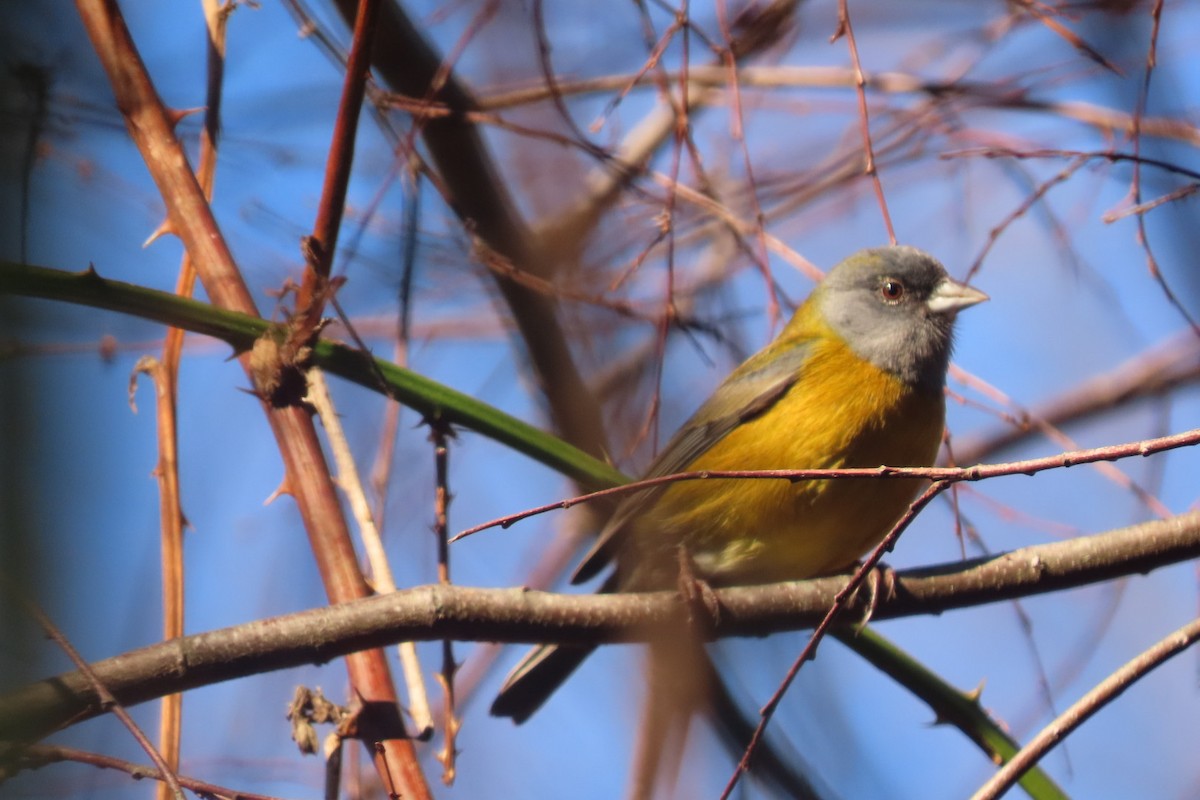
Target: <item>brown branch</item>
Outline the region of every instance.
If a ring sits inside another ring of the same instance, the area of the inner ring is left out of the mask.
[[[1088,449],[1070,451],[1050,456],[998,464],[983,464],[967,467],[899,467],[883,466],[871,468],[743,470],[710,470],[683,472],[641,480],[540,506],[476,525],[457,534],[452,542],[494,527],[506,528],[523,519],[551,511],[570,508],[578,504],[608,499],[679,481],[737,479],[784,480],[788,481],[861,478],[876,479],[923,478],[950,484],[967,481],[971,482],[1011,475],[1033,475],[1047,470],[1110,461],[1139,456],[1143,457],[1177,448],[1200,445],[1200,429],[1193,430],[1158,438]]]
[[[854,85],[857,99],[863,150],[865,155],[863,172],[870,179],[878,203],[890,244],[896,245],[897,239],[887,204],[877,166],[870,128],[870,119],[866,93],[867,80],[862,68],[857,44],[850,17],[848,0],[838,0],[838,26],[830,40],[832,42],[844,36],[846,38],[854,75]]]
[[[517,589],[492,589],[431,585],[209,632],[147,647],[92,664],[94,672],[121,702],[132,705],[175,692],[272,670],[325,661],[356,651],[408,640],[442,640],[502,642],[613,643],[651,640],[664,625],[678,625],[679,595],[673,592],[605,595],[561,595]],[[872,617],[877,620],[945,611],[1068,589],[1128,575],[1136,575],[1200,556],[1200,511],[994,556],[897,573],[894,593],[875,598]],[[824,616],[847,579],[844,575],[806,581],[716,590],[722,611],[711,632],[714,637],[757,636],[814,626]],[[56,729],[104,712],[92,685],[78,673],[68,673],[0,695],[0,740],[35,740]],[[861,598],[855,598],[846,611],[864,610]]]
[[[1032,17],[1037,20],[1089,59],[1119,76],[1123,76],[1122,71],[1114,64],[1106,58],[1101,53],[1064,25],[1054,18],[1054,14],[1062,14],[1059,10],[1033,0],[1015,0],[1014,5],[1021,8]]]
[[[114,757],[57,745],[33,745],[21,750],[12,769],[0,772],[0,782],[26,769],[36,769],[49,764],[61,762],[71,762],[90,765],[102,769],[111,769],[126,773],[134,780],[150,779],[165,782],[165,778],[160,770]],[[203,797],[218,798],[222,800],[279,800],[274,796],[264,795],[228,788],[205,781],[181,775],[177,776],[179,785]]]
[[[1130,191],[1134,206],[1142,204],[1141,158],[1141,121],[1148,99],[1153,71],[1157,61],[1157,45],[1164,0],[1155,0],[1151,9],[1151,31],[1144,73],[1133,117],[1133,130],[1131,136],[1134,150],[1133,173]],[[1159,285],[1165,297],[1170,304],[1191,327],[1196,336],[1200,336],[1200,324],[1195,320],[1170,286],[1153,253],[1145,223],[1145,214],[1139,213],[1135,215],[1137,240],[1144,250],[1149,273]]]
[[[1136,203],[1121,209],[1115,209],[1105,213],[1101,218],[1104,223],[1110,224],[1128,216],[1141,215],[1162,205],[1184,199],[1200,191],[1200,183],[1190,183],[1150,200]]]
[[[1027,89],[1007,83],[958,80],[935,80],[899,71],[864,72],[865,87],[882,94],[923,94],[935,99],[956,98],[970,101],[975,107],[1049,113],[1084,124],[1106,133],[1131,133],[1134,126],[1132,115],[1127,112],[1080,101],[1047,100],[1031,95]],[[749,66],[738,69],[738,84],[743,88],[782,89],[792,88],[825,89],[856,88],[857,78],[854,68],[821,66]],[[1140,121],[1141,134],[1200,145],[1200,128],[1184,118],[1148,117]],[[559,80],[558,91],[564,95],[612,91],[631,83],[637,86],[651,85],[654,79],[647,76],[632,80],[625,74],[577,80]],[[487,94],[480,98],[480,109],[497,110],[545,100],[547,96],[546,87],[538,86]],[[723,66],[692,66],[688,73],[690,84],[720,90],[729,78]],[[677,79],[677,73],[668,73],[671,79]]]
[[[257,315],[255,305],[173,129],[177,116],[169,113],[160,100],[114,0],[77,0],[77,9],[108,78],[131,139],[135,142],[166,205],[169,229],[182,239],[210,299],[221,308]],[[368,596],[369,590],[359,568],[346,523],[310,416],[300,406],[275,407],[263,402],[286,469],[285,489],[293,495],[303,520],[330,601],[337,603]],[[346,659],[353,689],[369,710],[361,720],[364,739],[383,743],[375,755],[376,767],[386,788],[418,800],[429,794],[410,741],[406,739],[387,662],[381,651],[356,652]],[[243,367],[249,371],[249,356],[241,356]]]
[[[359,0],[353,27],[353,39],[346,66],[342,90],[326,163],[321,195],[312,234],[305,243],[306,265],[303,282],[297,296],[297,334],[304,342],[316,332],[322,314],[348,190],[358,128],[369,72],[378,10],[383,0]]]
[[[1106,160],[1114,163],[1123,162],[1153,166],[1166,172],[1180,175],[1196,180],[1200,180],[1200,173],[1182,166],[1159,159],[1142,156],[1137,153],[1127,153],[1111,150],[1088,151],[1045,148],[1025,150],[997,147],[985,147],[944,153],[940,156],[944,159],[979,156],[990,158],[1040,159],[1085,158],[1092,160]]]
[[[129,383],[129,401],[135,413],[134,398],[138,373],[144,373],[151,377],[155,389],[158,444],[158,462],[155,469],[160,499],[160,559],[162,567],[163,641],[184,635],[184,587],[183,534],[185,523],[181,505],[177,439],[177,378],[178,360],[183,340],[182,329],[170,328],[164,348],[164,357],[174,356],[174,370],[168,370],[165,364],[150,356],[142,356],[136,363]],[[179,767],[182,720],[182,699],[180,695],[171,695],[163,698],[160,711],[158,740],[164,761],[171,771],[177,771]],[[155,794],[158,800],[167,800],[168,783],[159,783]],[[180,274],[190,271],[186,263]]]
[[[1154,669],[1200,640],[1200,618],[1184,625],[1143,652],[1107,677],[1049,724],[1030,741],[972,796],[972,800],[997,800],[1051,749],[1088,719]]]
[[[185,575],[183,557],[183,538],[186,522],[182,504],[178,444],[178,377],[185,337],[184,329],[171,327],[166,332],[160,361],[148,372],[154,379],[157,394],[156,415],[158,438],[158,461],[155,472],[159,490],[163,609],[163,639],[167,640],[183,635],[185,607]],[[216,0],[203,0],[207,59],[206,100],[203,125],[200,132],[200,159],[197,181],[204,196],[211,201],[216,172],[225,59],[227,20],[234,6],[223,6]],[[166,761],[174,772],[179,768],[182,727],[182,698],[178,694],[163,698],[159,726],[159,746]],[[189,252],[184,250],[175,289],[179,296],[190,297],[194,292],[197,272]],[[158,800],[166,800],[168,785],[160,782],[155,793]]]
[[[129,732],[137,743],[147,754],[159,772],[165,785],[169,788],[169,795],[177,800],[184,800],[181,786],[173,768],[151,742],[121,703],[44,611],[34,601],[18,597],[27,612],[44,631],[47,637],[58,645],[75,665],[91,690],[95,692],[100,707],[113,713]]]
[[[725,46],[719,53],[723,65],[728,74],[727,83],[731,96],[732,129],[731,136],[738,145],[746,175],[747,194],[755,223],[755,246],[752,255],[765,283],[767,292],[767,326],[774,331],[779,321],[780,309],[767,254],[766,231],[766,216],[759,198],[759,192],[750,151],[745,134],[745,115],[738,75],[738,54],[745,49],[745,39],[754,40],[754,36],[746,37],[744,29],[741,37],[735,38],[724,3],[719,3],[717,8],[719,25]],[[767,42],[773,43],[795,25],[796,2],[776,2],[768,5],[764,11],[749,5],[735,23],[741,23],[747,18],[757,23],[751,28],[770,37]],[[684,91],[690,91],[689,73],[683,71],[680,78]],[[765,26],[755,16],[766,18],[772,24]],[[761,47],[764,43],[756,43],[755,47]]]
[[[986,242],[979,253],[966,272],[964,280],[970,281],[980,269],[984,261],[1003,233],[1042,199],[1052,188],[1066,182],[1087,163],[1087,158],[1077,158],[1057,174],[1042,182],[1022,200],[1015,209],[989,230]]]
[[[430,420],[430,437],[434,450],[435,469],[434,534],[437,540],[437,566],[438,582],[440,586],[451,586],[450,567],[448,512],[452,496],[448,486],[449,459],[448,440],[452,434],[449,425],[437,420]],[[458,715],[455,675],[457,668],[454,657],[452,639],[442,639],[442,667],[438,677],[443,693],[443,745],[436,757],[443,769],[442,780],[446,786],[453,785],[456,775],[457,738],[461,723]]]

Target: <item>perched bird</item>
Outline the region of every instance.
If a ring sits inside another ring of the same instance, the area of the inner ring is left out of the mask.
[[[700,470],[795,469],[933,465],[944,430],[944,388],[956,312],[988,299],[984,293],[951,279],[937,259],[913,247],[896,246],[859,251],[834,267],[797,310],[778,338],[738,367],[671,439],[646,473],[650,477]],[[675,585],[680,573],[679,547],[687,552],[697,577],[714,586],[797,580],[844,570],[882,540],[922,487],[923,479],[864,479],[683,481],[636,493],[622,501],[572,580],[576,583],[590,579],[615,557],[616,569],[600,590],[627,592],[661,590]],[[595,647],[547,645],[536,648],[511,672],[490,710],[523,723],[566,679]]]

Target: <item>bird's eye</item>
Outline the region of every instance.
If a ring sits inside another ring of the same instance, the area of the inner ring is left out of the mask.
[[[890,304],[898,303],[904,296],[906,292],[906,286],[900,281],[893,278],[886,278],[881,282],[879,290],[881,298],[886,302]]]

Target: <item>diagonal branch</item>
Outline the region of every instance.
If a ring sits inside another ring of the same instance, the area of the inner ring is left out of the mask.
[[[138,148],[166,205],[169,231],[181,237],[209,297],[218,307],[257,316],[257,310],[173,129],[176,118],[162,104],[114,0],[77,0],[77,9],[107,75],[130,136]],[[286,487],[297,503],[330,600],[336,603],[364,597],[370,592],[359,568],[344,517],[310,416],[299,406],[276,407],[262,403],[280,450],[286,472]],[[346,663],[354,689],[370,711],[361,721],[365,741],[382,743],[374,753],[376,766],[385,785],[411,798],[428,798],[428,790],[411,744],[405,736],[388,665],[381,651],[366,651],[349,656]],[[250,358],[242,355],[243,368],[250,369]]]

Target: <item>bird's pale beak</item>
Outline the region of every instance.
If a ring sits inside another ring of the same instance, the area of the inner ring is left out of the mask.
[[[949,278],[945,278],[936,286],[926,302],[929,311],[936,314],[954,314],[963,309],[988,300],[989,296],[985,293],[972,287]]]

